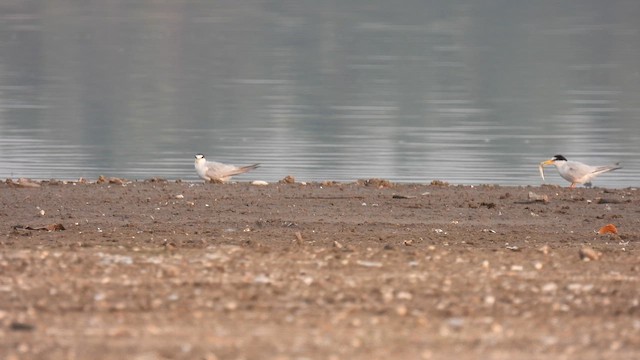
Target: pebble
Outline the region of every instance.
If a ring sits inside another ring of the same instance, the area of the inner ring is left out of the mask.
[[[109,254],[100,253],[96,254],[101,258],[100,264],[103,265],[121,264],[125,265],[129,265],[133,264],[133,258],[130,256],[121,255],[113,254],[115,255]]]
[[[494,305],[496,300],[494,296],[490,295],[486,296],[485,295],[484,301],[485,305],[491,306]]]
[[[544,254],[544,255],[548,255],[550,252],[550,247],[548,245],[544,245],[539,248],[538,247],[538,251]]]
[[[14,183],[9,179],[6,180],[6,183],[13,185],[16,185],[20,187],[24,187],[35,188],[40,187],[39,183],[30,179],[24,178],[20,178],[17,183]]]
[[[258,274],[260,275],[255,276],[253,280],[254,283],[259,284],[267,284],[271,283],[271,279],[267,276],[263,274]]]
[[[546,284],[542,286],[541,291],[546,293],[553,292],[557,291],[558,287],[559,286],[555,283],[551,282],[550,283],[546,283]]]
[[[594,287],[594,285],[592,284],[587,284],[573,283],[568,285],[567,286],[567,290],[568,290],[575,293],[587,292],[591,291]]]
[[[408,312],[408,310],[406,306],[404,305],[400,305],[396,307],[396,311],[397,315],[402,316],[406,316]]]
[[[292,175],[287,175],[287,176],[279,181],[280,183],[289,184],[294,184],[296,182],[295,177],[291,176]]]
[[[464,325],[465,321],[464,318],[457,317],[453,317],[446,320],[447,324],[452,328],[456,328],[458,329],[460,328]]]
[[[511,267],[511,271],[523,271],[523,269],[524,269],[522,265],[512,265]]]
[[[363,260],[357,260],[356,263],[361,266],[368,267],[381,267],[384,265],[380,262],[369,261]]]
[[[251,182],[251,185],[260,186],[264,186],[269,185],[269,183],[265,181],[259,180],[255,180]]]
[[[595,261],[599,260],[602,255],[602,253],[595,250],[589,247],[584,247],[580,249],[579,254],[580,259],[584,261]]]
[[[550,201],[549,200],[548,196],[544,194],[540,195],[530,191],[528,194],[528,198],[530,201],[547,203]]]

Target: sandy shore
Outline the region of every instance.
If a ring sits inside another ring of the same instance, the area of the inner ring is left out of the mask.
[[[427,359],[537,359],[541,358],[632,359],[640,352],[640,258],[638,254],[640,197],[636,189],[569,189],[550,186],[534,187],[399,185],[376,181],[345,184],[276,184],[256,186],[245,183],[220,185],[182,182],[142,181],[109,184],[45,182],[30,185],[0,184],[0,272],[0,358],[7,359]],[[600,235],[596,231],[606,224],[614,224],[620,233]],[[548,202],[531,200],[529,192],[548,198]]]

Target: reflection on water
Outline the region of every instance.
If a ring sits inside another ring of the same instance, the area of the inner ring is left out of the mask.
[[[625,169],[597,178],[595,185],[621,187],[638,185],[640,124],[640,69],[637,64],[640,4],[612,1],[497,3],[490,1],[405,1],[373,5],[370,1],[332,2],[267,1],[254,3],[182,1],[171,2],[110,0],[76,4],[53,0],[45,2],[11,2],[0,5],[0,178],[19,177],[74,179],[104,175],[132,178],[160,177],[196,180],[192,156],[201,151],[210,159],[242,165],[261,161],[262,168],[236,179],[274,181],[291,174],[300,180],[349,180],[374,177],[406,182],[429,182],[435,178],[455,183],[540,184],[537,163],[557,153],[595,165],[621,161]],[[564,182],[551,170],[548,181],[560,184]]]

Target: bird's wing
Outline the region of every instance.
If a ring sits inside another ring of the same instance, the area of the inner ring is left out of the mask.
[[[592,173],[596,168],[583,163],[575,161],[567,161],[565,166],[566,168],[566,174],[570,181],[578,181],[586,175]]]
[[[239,168],[233,165],[210,161],[207,161],[206,165],[207,167],[206,175],[214,179],[219,179],[224,178],[230,176],[236,175]]]
[[[621,168],[618,164],[605,166],[591,166],[577,162],[572,162],[571,166],[572,172],[574,177],[577,182],[588,182],[595,177],[603,173],[615,170]]]
[[[225,176],[227,176],[227,177],[245,173],[258,167],[259,167],[259,164],[254,164],[252,165],[245,166],[239,167],[233,166],[233,169],[229,169]]]

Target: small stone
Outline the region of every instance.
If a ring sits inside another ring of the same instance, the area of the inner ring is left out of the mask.
[[[35,326],[30,324],[19,322],[13,322],[9,325],[9,329],[13,331],[31,331],[35,329]]]
[[[408,312],[408,310],[406,306],[404,305],[400,305],[396,307],[396,314],[400,316],[406,316]]]
[[[253,283],[260,284],[267,284],[271,283],[271,279],[266,275],[264,274],[260,274],[256,276],[255,276],[253,280]]]
[[[550,201],[549,200],[548,196],[544,194],[540,195],[530,191],[528,194],[528,197],[529,201],[536,202],[540,202],[547,203]]]
[[[589,247],[584,247],[580,249],[579,254],[580,258],[584,261],[595,261],[599,260],[602,255],[602,253],[595,250]]]
[[[432,186],[436,186],[447,187],[449,186],[449,183],[441,180],[431,180],[433,181],[429,184]]]
[[[538,247],[538,251],[544,254],[544,255],[548,255],[550,252],[550,247],[548,245],[544,245],[539,248]]]
[[[446,320],[447,324],[452,328],[458,329],[462,328],[465,322],[464,318],[457,317],[453,317]]]
[[[373,267],[378,268],[383,266],[384,265],[380,262],[368,261],[363,260],[359,260],[355,262],[357,263],[357,264],[364,267]]]
[[[16,185],[19,187],[32,188],[36,188],[41,186],[39,183],[30,179],[24,178],[20,178],[17,183]],[[13,184],[13,182],[8,179],[7,178],[7,182]]]
[[[494,305],[496,300],[494,296],[490,295],[486,295],[484,299],[484,304],[490,306]]]
[[[179,199],[184,199],[184,195],[180,194],[174,196],[176,197],[174,198]]]
[[[294,184],[296,181],[294,177],[290,175],[287,175],[286,177],[279,181],[280,183],[287,184]]]
[[[372,178],[370,179],[362,179],[358,180],[358,183],[368,187],[385,188],[393,187],[393,185],[390,181],[385,179]]]
[[[553,292],[557,291],[558,287],[559,286],[555,283],[551,282],[542,286],[541,291],[546,293]]]
[[[592,284],[588,284],[572,283],[567,285],[567,290],[577,294],[580,293],[587,292],[591,291],[594,287],[594,285]]]
[[[265,181],[259,180],[255,180],[251,182],[251,185],[258,186],[264,186],[269,185],[269,183]]]

